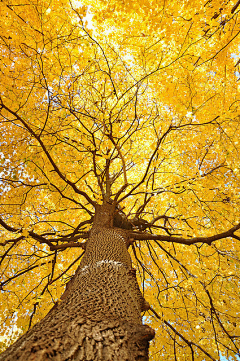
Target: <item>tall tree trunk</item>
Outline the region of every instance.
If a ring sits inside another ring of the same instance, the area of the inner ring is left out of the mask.
[[[137,284],[136,275],[131,265],[131,259],[127,249],[129,241],[127,231],[119,228],[113,228],[113,221],[114,209],[113,205],[106,204],[97,207],[93,225],[89,238],[86,244],[86,251],[75,275],[69,283],[61,299],[50,311],[42,321],[38,323],[0,356],[0,361],[37,361],[54,360],[58,361],[71,360],[136,361],[143,361],[148,360],[148,343],[154,336],[154,330],[146,325],[142,325],[141,312],[149,306],[144,299]]]

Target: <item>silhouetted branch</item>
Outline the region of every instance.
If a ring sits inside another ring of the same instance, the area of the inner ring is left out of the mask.
[[[194,342],[188,340],[172,326],[169,322],[165,320],[160,316],[158,314],[151,306],[150,309],[156,317],[160,320],[167,326],[177,335],[191,348],[192,351],[192,346],[194,346],[201,350],[204,354],[208,356],[211,360],[216,361],[218,361],[214,358],[205,350],[199,345]]]
[[[82,195],[87,201],[95,207],[96,206],[96,202],[91,199],[88,195],[88,194],[83,191],[79,190],[75,183],[69,180],[60,170],[54,161],[52,157],[41,139],[40,135],[37,135],[24,119],[23,119],[14,111],[13,111],[4,104],[1,99],[1,108],[5,109],[7,111],[14,116],[15,116],[18,121],[23,124],[26,129],[39,143],[43,151],[46,155],[52,166],[54,170],[62,180],[63,180],[72,187],[74,191],[78,194]]]
[[[238,0],[234,6],[232,7],[231,12],[233,14],[240,4],[240,0]]]
[[[239,237],[234,235],[234,231],[235,232],[240,229],[240,223],[238,224],[227,231],[222,233],[217,234],[213,236],[205,237],[201,237],[185,238],[173,236],[159,235],[147,233],[142,233],[132,232],[130,233],[130,237],[134,239],[139,241],[144,240],[158,240],[168,242],[178,243],[187,245],[191,245],[197,243],[205,243],[209,245],[213,242],[221,239],[231,237],[239,239]]]

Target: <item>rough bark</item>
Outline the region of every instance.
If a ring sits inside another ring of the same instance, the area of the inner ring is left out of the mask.
[[[148,348],[149,342],[154,336],[154,330],[146,325],[142,325],[141,312],[149,307],[144,299],[137,283],[135,271],[132,269],[130,256],[127,250],[128,242],[128,231],[118,228],[113,228],[114,206],[109,204],[96,208],[96,214],[90,236],[87,242],[85,254],[75,275],[67,287],[60,300],[45,317],[0,356],[0,361],[40,361],[51,360],[62,361],[69,360],[138,361],[148,360]]]

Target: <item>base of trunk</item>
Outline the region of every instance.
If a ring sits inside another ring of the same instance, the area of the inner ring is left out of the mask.
[[[121,326],[118,321],[108,321],[95,324],[85,322],[82,324],[78,322],[72,324],[64,338],[55,338],[41,344],[41,342],[32,343],[31,347],[20,356],[6,357],[5,361],[9,360],[13,361],[17,360],[22,361],[45,361],[49,360],[56,361],[105,361],[148,361],[148,342],[154,335],[151,328],[147,326],[141,326],[136,329],[134,325]]]
[[[57,304],[42,321],[37,324],[0,356],[0,361],[45,361],[49,360],[58,361],[138,361],[148,361],[148,343],[154,336],[154,330],[141,323],[141,311],[143,298],[139,292],[135,278],[126,266],[118,262],[110,261],[100,261],[96,265],[85,267],[77,272],[69,289],[62,301]]]

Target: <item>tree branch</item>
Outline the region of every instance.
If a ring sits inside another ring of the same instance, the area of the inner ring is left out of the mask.
[[[74,242],[81,238],[85,239],[89,237],[89,232],[80,232],[82,233],[75,236],[74,235],[76,232],[80,227],[81,226],[91,222],[91,220],[87,220],[80,223],[76,229],[70,237],[69,236],[57,238],[49,239],[47,239],[41,235],[38,234],[32,231],[28,231],[28,235],[39,242],[39,243],[43,243],[47,244],[50,248],[50,250],[67,249],[65,248],[72,247],[79,247],[84,248],[83,244]],[[0,218],[0,225],[1,225],[7,230],[16,233],[21,233],[23,229],[18,229],[10,226],[8,225]],[[23,236],[19,236],[19,237],[15,239],[7,240],[3,243],[0,243],[1,246],[5,246],[9,243],[11,243],[15,244],[19,241],[27,237]],[[55,245],[51,242],[60,242],[58,241],[63,242],[67,242],[67,243],[59,245]]]
[[[187,245],[191,245],[197,243],[205,243],[209,245],[213,242],[224,238],[232,237],[238,239],[240,238],[233,233],[240,229],[240,223],[235,226],[228,230],[228,231],[217,234],[213,236],[207,237],[201,237],[185,238],[173,236],[160,235],[145,233],[131,232],[130,234],[130,238],[132,238],[136,241],[137,240],[141,241],[142,240],[158,240],[168,242],[178,243]]]
[[[211,360],[216,361],[218,361],[214,358],[206,351],[199,345],[194,342],[188,340],[173,327],[170,323],[165,320],[160,316],[158,314],[151,306],[150,309],[153,313],[158,319],[163,321],[163,323],[167,326],[177,335],[191,348],[192,351],[192,346],[194,346],[201,350],[204,354],[208,356]]]
[[[240,4],[240,0],[238,0],[234,6],[232,7],[231,12],[233,14]]]
[[[81,248],[85,250],[86,247],[85,242],[81,243],[69,242],[69,243],[58,245],[54,246],[56,245],[51,245],[50,248],[51,251],[56,250],[63,250],[67,248],[73,248],[71,247]]]
[[[46,147],[41,139],[40,135],[37,135],[31,128],[17,113],[13,111],[5,105],[4,104],[0,98],[1,102],[1,108],[5,109],[6,110],[11,114],[16,117],[16,119],[22,123],[27,130],[39,143],[44,153],[45,153],[53,168],[60,178],[70,185],[76,193],[81,195],[91,204],[95,207],[96,206],[96,202],[91,199],[88,195],[88,194],[83,191],[79,190],[75,183],[72,182],[68,179],[66,177],[60,170],[54,161],[52,157],[46,148]]]

